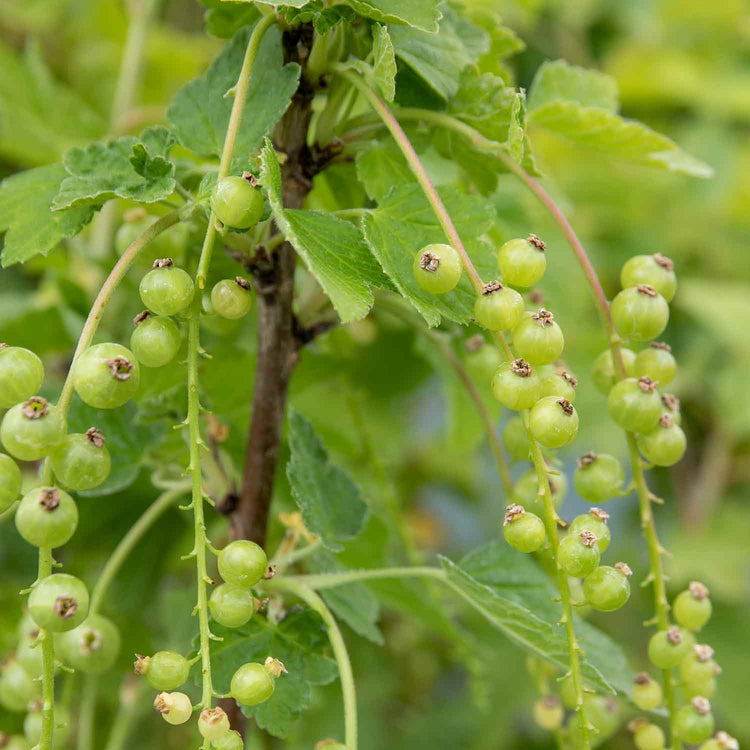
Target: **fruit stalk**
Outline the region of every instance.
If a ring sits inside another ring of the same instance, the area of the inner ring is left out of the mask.
[[[43,702],[42,713],[42,733],[39,744],[39,750],[50,750],[53,736],[54,718],[54,665],[55,659],[53,638],[51,632],[41,629],[38,637],[41,641],[42,655],[42,698]],[[51,575],[53,564],[52,550],[48,548],[39,548],[38,582]]]

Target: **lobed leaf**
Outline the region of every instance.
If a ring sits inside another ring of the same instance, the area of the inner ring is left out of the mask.
[[[392,102],[395,96],[396,85],[395,81],[397,69],[393,45],[387,28],[380,24],[373,24],[373,43],[371,55],[372,64],[356,58],[351,58],[343,63],[344,66],[357,71],[364,76],[371,88],[379,89],[380,93],[387,101]]]
[[[438,22],[442,16],[439,0],[345,0],[359,15],[383,23],[401,24],[432,33],[438,31]]]
[[[612,76],[570,64],[563,60],[542,63],[536,73],[529,94],[529,109],[534,110],[549,103],[563,100],[576,102],[584,107],[597,107],[616,113],[619,109],[619,99],[617,83]]]
[[[282,5],[278,10],[288,24],[305,23],[312,23],[316,32],[321,35],[325,35],[329,30],[342,21],[351,22],[356,18],[356,14],[349,6],[337,5],[330,7],[326,7],[322,0],[312,0],[301,6],[294,6]]]

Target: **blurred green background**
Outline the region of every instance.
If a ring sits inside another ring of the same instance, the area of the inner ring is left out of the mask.
[[[704,632],[724,670],[714,702],[717,725],[750,744],[750,553],[750,400],[747,396],[750,348],[750,10],[744,0],[525,0],[472,0],[471,5],[499,10],[528,45],[510,64],[518,84],[527,88],[539,63],[559,57],[613,74],[620,85],[623,114],[643,120],[713,166],[716,177],[704,182],[594,158],[551,136],[536,135],[537,156],[545,182],[581,236],[610,296],[616,294],[620,265],[632,254],[661,252],[674,259],[680,282],[666,336],[681,366],[672,390],[681,398],[689,453],[675,469],[652,471],[652,485],[666,502],[656,510],[660,534],[673,556],[667,560],[671,594],[698,578],[710,587],[716,613]],[[329,333],[305,353],[293,381],[291,403],[312,420],[333,454],[360,481],[374,510],[366,543],[346,552],[351,562],[368,567],[389,559],[384,551],[389,507],[402,506],[420,560],[431,561],[437,551],[455,557],[496,536],[504,502],[479,425],[450,374],[436,370],[419,336],[376,310],[368,320]],[[459,642],[426,610],[407,618],[402,601],[384,610],[381,620],[386,646],[376,646],[347,631],[360,693],[362,749],[551,747],[549,736],[534,727],[529,711],[536,693],[523,668],[523,655],[457,602],[445,601],[445,609],[456,616],[466,636]],[[0,175],[59,160],[66,148],[105,135],[126,27],[124,8],[115,0],[0,0]],[[46,359],[50,396],[58,389],[83,318],[116,253],[91,250],[90,230],[67,247],[0,273],[0,340],[32,348]],[[154,529],[115,584],[106,611],[124,630],[120,669],[102,677],[101,747],[132,652],[187,647],[193,634],[191,568],[178,559],[191,545],[188,520],[174,510]],[[580,381],[577,405],[582,425],[577,442],[564,457],[569,475],[576,455],[592,448],[624,457],[624,438],[607,418],[605,401],[590,382],[591,361],[606,345],[585,280],[562,237],[530,195],[510,176],[503,177],[495,199],[504,234],[523,235],[533,230],[548,242],[548,271],[541,288],[566,332],[566,359]],[[224,42],[203,32],[204,7],[191,0],[165,0],[149,37],[139,106],[118,124],[125,133],[160,120],[172,93],[206,66]],[[61,553],[66,569],[92,583],[112,547],[157,493],[149,480],[155,464],[149,458],[135,483],[113,495],[82,500],[80,532]],[[229,334],[207,338],[207,349],[232,351],[231,371],[207,365],[203,379],[216,413],[231,427],[227,452],[240,458],[252,384],[254,319]],[[35,555],[6,520],[0,527],[0,655],[12,649],[22,601],[14,594],[34,577]],[[286,742],[252,732],[252,748],[310,748],[321,737],[341,735],[340,686],[316,689],[311,707]],[[635,585],[631,604],[617,614],[593,618],[625,645],[635,669],[644,667],[650,598]],[[610,503],[614,559],[626,559],[637,572],[648,566],[633,496]],[[150,695],[135,698],[139,716],[131,747],[184,748],[185,735],[167,729],[149,709]],[[105,332],[122,341],[140,304],[135,290],[139,271],[135,269],[104,319]],[[183,391],[170,379],[143,387],[138,406],[155,418],[180,412]],[[180,450],[158,419],[149,428],[165,456]],[[292,508],[282,471],[274,510]],[[569,519],[584,506],[570,491],[562,514]],[[0,729],[18,730],[18,717],[0,712]],[[224,519],[213,517],[215,541],[226,535]],[[624,728],[607,747],[631,746]],[[239,383],[230,395],[220,387],[229,375]]]

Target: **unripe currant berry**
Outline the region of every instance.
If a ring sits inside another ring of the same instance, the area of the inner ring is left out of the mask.
[[[200,734],[207,740],[211,742],[219,739],[228,733],[230,729],[230,724],[229,719],[225,711],[220,707],[204,709],[199,716],[198,727]]]
[[[590,452],[579,457],[574,475],[574,486],[579,495],[589,503],[603,503],[618,495],[621,491],[624,480],[624,471],[622,465],[618,459],[608,454],[597,454]]]
[[[41,677],[43,670],[43,657],[40,638],[38,638],[39,630],[34,624],[35,631],[35,635],[25,637],[19,641],[16,650],[16,658],[19,664],[22,666],[29,676],[35,679]]]
[[[527,239],[512,239],[505,243],[498,252],[498,267],[506,284],[523,287],[530,287],[536,284],[543,276],[546,268],[545,243],[535,235],[531,234]]]
[[[211,594],[208,605],[213,619],[223,626],[233,628],[241,627],[249,621],[256,609],[256,602],[249,589],[239,585],[230,583],[225,583],[218,586]]]
[[[577,378],[567,371],[563,369],[559,370],[552,368],[551,370],[540,374],[542,385],[542,396],[552,396],[565,399],[572,403],[575,399],[578,382]]]
[[[83,402],[96,408],[111,409],[121,406],[133,397],[138,388],[140,376],[139,365],[133,353],[125,347],[115,343],[104,343],[89,347],[74,362],[72,373],[74,389]]]
[[[223,318],[233,320],[242,318],[250,311],[253,301],[252,284],[246,279],[238,275],[234,280],[226,279],[219,281],[213,288],[211,292],[211,304],[215,313]]]
[[[32,618],[39,628],[57,633],[72,630],[82,623],[87,617],[89,605],[89,595],[85,584],[79,579],[68,574],[56,573],[38,581],[32,590],[28,600],[28,607]]]
[[[454,248],[446,244],[431,244],[426,246],[415,255],[413,266],[413,271],[415,279],[420,287],[431,294],[445,294],[455,288],[461,278],[462,268],[460,256]]]
[[[481,295],[477,297],[474,309],[475,318],[479,324],[492,331],[506,330],[514,327],[523,317],[525,310],[523,299],[519,293],[510,287],[504,286],[499,281],[493,281],[484,285]]]
[[[597,732],[597,740],[604,741],[615,733],[620,726],[621,712],[621,703],[611,695],[602,695],[586,692],[583,699],[584,710],[587,718]],[[580,728],[580,722],[577,723]]]
[[[521,552],[528,553],[537,551],[545,541],[546,534],[543,522],[539,517],[532,513],[528,512],[520,505],[512,504],[506,508],[503,524],[503,535],[510,546]]]
[[[543,505],[539,490],[539,480],[535,470],[531,469],[527,472],[514,484],[511,494],[513,502],[524,507],[526,510],[543,512]],[[567,480],[564,474],[549,477],[549,483],[553,504],[556,509],[561,505],[567,491]]]
[[[690,644],[679,627],[673,626],[666,630],[660,630],[651,637],[648,646],[648,657],[655,666],[661,669],[671,669],[679,665],[690,649]]]
[[[102,432],[92,426],[85,434],[69,434],[51,450],[49,458],[54,474],[61,483],[71,489],[78,491],[88,490],[98,486],[110,475],[111,461]]]
[[[661,399],[663,407],[664,413],[672,417],[674,424],[681,425],[681,409],[680,400],[672,394],[665,393],[661,395]]]
[[[658,466],[671,466],[681,460],[686,450],[686,437],[683,431],[668,414],[661,414],[657,426],[647,433],[638,436],[637,442],[638,448],[642,455],[651,463]]]
[[[17,500],[22,488],[22,477],[20,469],[15,462],[6,454],[0,453],[0,513],[6,510]]]
[[[173,725],[178,725],[183,724],[191,718],[193,711],[190,699],[186,694],[179,692],[161,692],[156,697],[153,704],[155,710],[159,712],[164,720]]]
[[[0,706],[8,711],[15,712],[24,712],[35,694],[34,684],[31,677],[16,659],[12,658],[0,663]]]
[[[0,439],[8,453],[15,458],[25,461],[34,461],[45,457],[54,445],[62,439],[65,433],[65,426],[55,406],[50,405],[44,398],[35,396],[22,403],[16,405],[6,412],[0,425]]]
[[[620,562],[613,567],[607,566],[599,566],[584,579],[584,594],[589,604],[595,609],[607,612],[621,608],[628,600],[630,595],[630,588],[629,577],[633,574],[627,564]]]
[[[714,720],[711,710],[710,702],[704,696],[693,697],[690,703],[680,708],[676,715],[676,730],[681,740],[688,744],[698,744],[709,738],[714,730]]]
[[[275,679],[287,670],[279,660],[268,657],[264,664],[254,663],[248,663],[241,666],[233,675],[230,686],[230,693],[237,702],[243,705],[251,706],[259,704],[271,697],[275,688]]]
[[[715,694],[717,687],[717,681],[715,677],[712,677],[711,679],[703,683],[687,683],[682,686],[684,695],[686,699],[691,699],[695,697],[701,697],[710,698]]]
[[[24,736],[20,735],[8,735],[0,731],[0,747],[3,750],[28,750],[29,746]]]
[[[146,367],[161,367],[172,361],[176,355],[181,345],[181,338],[179,329],[176,323],[169,317],[152,315],[148,310],[144,310],[133,319],[135,328],[131,336],[130,345],[134,355],[139,362]]]
[[[712,611],[712,606],[709,596],[709,591],[702,583],[694,581],[689,584],[688,589],[679,593],[673,603],[673,615],[678,624],[687,630],[694,631],[700,630],[710,618]]]
[[[564,715],[564,711],[560,700],[557,696],[549,694],[538,699],[534,704],[533,711],[534,720],[538,726],[548,731],[555,731],[562,726]]]
[[[680,674],[682,679],[685,684],[694,685],[701,685],[706,683],[713,678],[721,670],[713,658],[714,650],[710,646],[703,644],[695,644],[684,658],[680,664]]]
[[[501,353],[497,347],[487,342],[482,334],[477,334],[465,340],[464,344],[467,352],[465,361],[467,370],[472,378],[479,383],[488,383],[497,369],[503,361]]]
[[[651,342],[649,346],[638,353],[635,359],[633,370],[636,377],[640,377],[646,375],[663,386],[669,384],[674,379],[677,369],[677,363],[671,352],[671,348],[668,344],[661,342]]]
[[[65,545],[74,534],[78,524],[78,510],[75,502],[69,494],[55,487],[40,487],[31,491],[24,496],[15,514],[15,521],[18,532],[29,543],[40,548],[55,548]]]
[[[114,236],[114,245],[116,253],[121,256],[136,239],[160,218],[155,215],[147,213],[143,208],[139,207],[126,211],[123,215],[123,221]],[[174,255],[183,252],[189,236],[189,229],[187,223],[181,222],[158,234],[148,245],[149,252],[160,255]]]
[[[189,306],[193,298],[194,292],[193,280],[184,270],[175,266],[170,258],[155,259],[152,269],[142,277],[139,287],[139,291],[142,302],[149,310],[157,315],[170,316],[181,312]]]
[[[656,681],[652,679],[648,673],[640,672],[635,678],[632,694],[633,701],[637,707],[643,710],[652,710],[662,705],[663,699],[663,693],[661,685]]]
[[[610,544],[611,538],[611,533],[606,523],[609,518],[609,514],[600,508],[591,508],[588,513],[577,516],[570,525],[568,530],[570,534],[579,533],[586,530],[591,532],[595,535],[600,553],[604,553]]]
[[[230,730],[218,739],[213,741],[212,746],[212,750],[243,750],[245,745],[241,735],[236,731]]]
[[[518,355],[533,365],[542,365],[551,363],[558,359],[564,348],[564,337],[559,325],[555,322],[553,314],[542,307],[535,313],[525,316],[512,330],[513,344]]]
[[[111,668],[117,658],[120,648],[120,636],[118,628],[108,619],[98,614],[92,614],[80,625],[74,629],[59,635],[55,641],[56,653],[63,662],[72,668],[88,674],[100,674]]]
[[[145,675],[150,685],[156,690],[167,691],[173,690],[187,682],[190,670],[190,664],[185,657],[175,651],[161,651],[148,658],[137,654],[134,664],[134,670],[136,675]]]
[[[26,400],[37,393],[42,384],[44,377],[44,368],[41,360],[34,352],[21,347],[9,346],[4,343],[0,343],[0,408],[7,409],[18,403]]]
[[[249,588],[256,585],[264,576],[268,567],[268,562],[266,554],[260,546],[249,540],[235,540],[222,549],[218,557],[218,569],[221,576],[226,582]]]
[[[669,302],[673,299],[677,285],[676,277],[672,260],[659,253],[651,255],[638,255],[631,258],[625,263],[621,271],[621,284],[623,288],[635,287],[641,284],[647,284],[651,286]]]
[[[714,737],[701,744],[699,750],[740,750],[740,745],[736,738],[732,737],[726,731],[717,731]]]
[[[246,172],[241,176],[227,176],[218,183],[211,202],[213,210],[219,220],[227,226],[237,229],[247,229],[256,225],[263,215],[264,209],[264,201],[262,193],[256,186],[256,180],[250,173]]]
[[[503,443],[506,449],[512,458],[516,460],[525,460],[529,459],[530,444],[528,436],[521,417],[514,417],[507,422],[503,434]]]
[[[638,341],[646,341],[657,337],[664,331],[669,319],[669,306],[665,299],[651,286],[644,284],[634,287],[625,288],[613,299],[610,307],[612,320],[619,335],[625,340]]]
[[[613,360],[612,351],[608,349],[599,354],[594,361],[592,377],[595,386],[604,396],[608,394],[612,387],[619,379]],[[636,355],[632,350],[622,347],[620,347],[620,354],[625,371],[626,377],[632,377],[634,373],[634,364]]]
[[[558,674],[558,670],[556,666],[545,659],[535,656],[531,654],[527,654],[525,661],[525,665],[528,672],[535,682],[542,683]]]
[[[639,433],[647,433],[654,429],[657,425],[662,412],[662,403],[654,381],[647,377],[642,377],[638,379],[632,378],[624,379],[613,386],[608,397],[608,406],[610,415],[615,422],[626,430]]]
[[[521,410],[531,408],[541,396],[541,381],[529,363],[522,359],[517,359],[509,363],[505,362],[498,368],[492,380],[492,388],[495,398],[509,409]]]
[[[563,447],[574,440],[578,430],[579,422],[578,414],[570,401],[566,399],[553,396],[548,396],[537,401],[531,410],[529,418],[530,431],[536,441],[548,448],[555,449]]]
[[[557,560],[561,568],[569,575],[575,577],[581,577],[586,576],[598,566],[600,554],[596,536],[588,529],[568,534],[560,543],[558,547]]]
[[[658,725],[650,723],[644,719],[636,719],[631,722],[629,726],[633,732],[633,738],[635,746],[639,750],[662,750],[665,746],[665,736],[663,731]]]

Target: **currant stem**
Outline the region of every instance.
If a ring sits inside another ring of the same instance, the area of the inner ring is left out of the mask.
[[[302,584],[314,590],[321,590],[336,587],[350,583],[371,580],[394,578],[428,577],[447,580],[446,572],[439,568],[428,566],[408,566],[348,571],[339,573],[330,573],[289,576],[284,576],[280,581]]]
[[[42,732],[39,743],[39,750],[50,750],[51,746],[54,728],[54,667],[55,657],[52,633],[45,630],[40,630],[39,637],[41,641],[42,655],[42,698],[43,702],[42,713]],[[48,548],[39,548],[38,582],[52,574],[53,561],[52,551]]]

